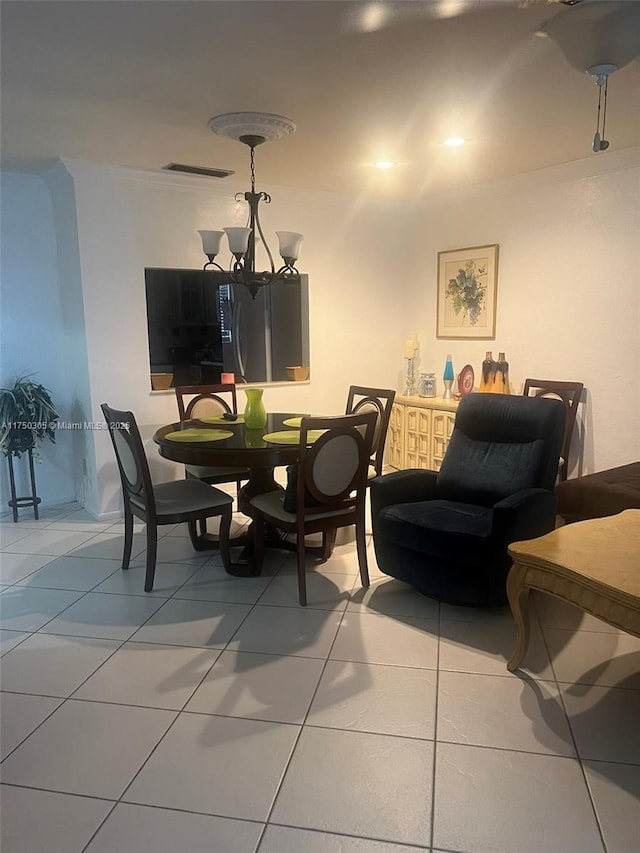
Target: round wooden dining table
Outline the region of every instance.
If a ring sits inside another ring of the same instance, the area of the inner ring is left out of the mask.
[[[267,425],[262,429],[247,429],[242,419],[238,421],[221,421],[214,424],[196,420],[177,422],[160,427],[153,436],[162,457],[185,465],[210,466],[246,467],[249,472],[249,479],[241,488],[238,494],[238,506],[241,512],[250,517],[252,513],[250,499],[259,494],[284,488],[274,479],[274,467],[296,463],[298,456],[298,440],[290,444],[272,443],[263,439],[265,435],[287,430],[294,432],[284,421],[302,417],[299,413],[272,413],[267,415]],[[166,437],[173,432],[200,430],[205,437],[212,430],[232,433],[227,437],[215,440],[200,440],[194,435],[193,440],[181,441]],[[251,543],[245,541],[248,546],[238,561],[232,563],[232,574],[243,575],[254,574],[252,562]],[[217,540],[206,534],[199,538],[199,546],[204,549],[217,547]]]

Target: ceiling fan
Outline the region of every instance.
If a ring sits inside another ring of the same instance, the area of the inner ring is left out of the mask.
[[[544,6],[553,11],[548,20],[536,28],[536,36],[549,36],[573,68],[594,77],[598,87],[597,127],[593,142],[593,152],[605,151],[610,145],[605,136],[608,77],[640,56],[640,0],[427,0],[423,2],[393,2],[389,0],[374,0],[374,2],[359,3],[350,9],[345,25],[348,32],[369,33],[385,29],[395,24],[419,18],[444,19],[500,9],[527,9]]]

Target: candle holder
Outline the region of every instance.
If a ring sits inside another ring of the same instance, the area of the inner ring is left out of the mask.
[[[415,357],[405,357],[406,365],[406,381],[405,396],[411,396],[415,395],[416,391],[415,368],[415,364],[416,360]]]

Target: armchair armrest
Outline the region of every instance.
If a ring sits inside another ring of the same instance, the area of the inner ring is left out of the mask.
[[[513,494],[495,504],[493,508],[493,529],[494,535],[504,542],[510,543],[516,541],[534,538],[545,534],[554,529],[557,504],[557,499],[553,493],[543,489],[531,488]]]
[[[370,486],[372,514],[374,517],[387,506],[396,504],[430,500],[436,497],[437,472],[419,469],[409,469],[379,476],[371,479]]]

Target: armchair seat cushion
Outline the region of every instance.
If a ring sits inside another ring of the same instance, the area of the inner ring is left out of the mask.
[[[470,566],[486,560],[492,531],[493,509],[481,506],[439,499],[435,500],[391,505],[381,511],[377,518],[377,530],[379,535],[395,545],[439,558],[452,559]]]

